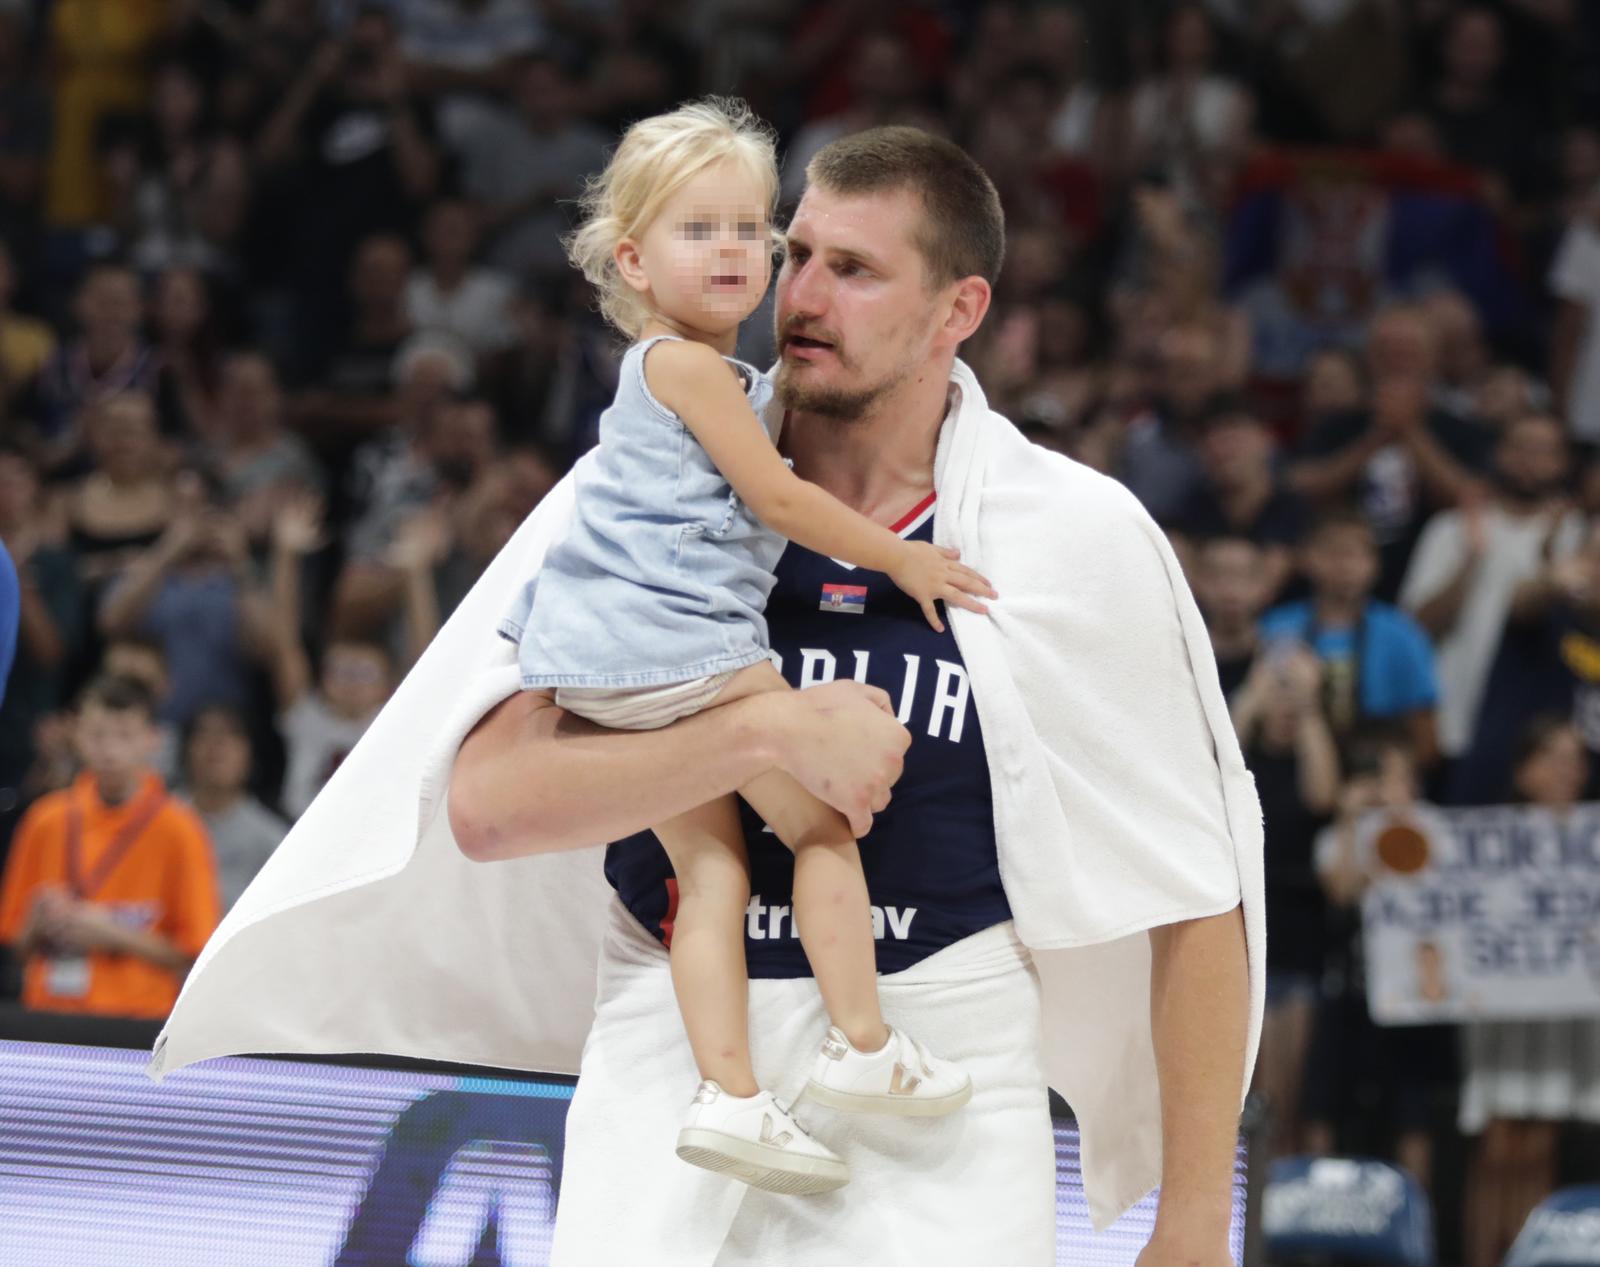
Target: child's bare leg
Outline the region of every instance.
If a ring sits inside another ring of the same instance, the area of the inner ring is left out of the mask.
[[[793,898],[795,924],[830,1018],[860,1052],[881,1050],[889,1035],[880,1010],[876,980],[876,952],[868,894],[857,844],[843,815],[813,797],[787,774],[773,771],[740,789],[740,793],[795,855]],[[718,704],[762,691],[791,689],[770,663],[764,662],[740,672],[718,698]]]
[[[868,895],[858,848],[843,817],[814,798],[789,776],[772,772],[741,789],[741,794],[795,855],[793,897],[795,923],[830,1019],[860,1052],[881,1050],[889,1035],[880,1010],[876,979],[876,950]]]
[[[672,863],[678,886],[678,904],[671,938],[670,961],[673,985],[688,1038],[701,1078],[717,1081],[728,1094],[743,1098],[758,1093],[748,1046],[748,984],[744,940],[744,916],[749,897],[748,863],[735,797],[728,796],[684,814],[654,829]]]

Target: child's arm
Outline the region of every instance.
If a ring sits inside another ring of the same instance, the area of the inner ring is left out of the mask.
[[[935,599],[983,614],[988,609],[970,595],[998,596],[984,577],[956,561],[959,552],[903,539],[851,509],[819,487],[794,475],[772,445],[731,369],[714,349],[689,341],[659,343],[646,355],[645,376],[652,395],[684,421],[722,474],[765,526],[811,550],[886,574],[919,603],[933,628],[943,631],[934,607]]]

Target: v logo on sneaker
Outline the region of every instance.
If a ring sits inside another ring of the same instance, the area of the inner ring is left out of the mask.
[[[897,1061],[894,1066],[892,1079],[889,1091],[889,1095],[911,1095],[921,1083],[921,1078],[914,1075],[908,1076],[904,1065]]]
[[[771,1114],[763,1113],[760,1141],[763,1145],[768,1145],[778,1148],[783,1148],[793,1140],[793,1134],[786,1130],[774,1136]]]

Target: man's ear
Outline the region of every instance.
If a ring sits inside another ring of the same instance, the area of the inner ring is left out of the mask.
[[[640,293],[648,291],[650,287],[649,279],[644,270],[638,244],[634,239],[625,237],[618,242],[613,251],[613,257],[623,281],[631,288]]]
[[[989,283],[981,277],[973,275],[954,283],[950,295],[949,305],[943,331],[956,344],[960,344],[975,334],[988,310],[992,300],[992,290]]]

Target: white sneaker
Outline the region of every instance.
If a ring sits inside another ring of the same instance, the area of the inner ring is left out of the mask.
[[[925,1047],[902,1032],[891,1027],[889,1040],[878,1052],[859,1052],[837,1027],[830,1027],[814,1066],[806,1093],[814,1101],[836,1109],[910,1116],[941,1116],[959,1109],[972,1097],[971,1079],[957,1064],[932,1056]]]
[[[735,1097],[725,1092],[715,1081],[701,1081],[675,1149],[682,1160],[706,1169],[729,1174],[757,1188],[785,1194],[818,1194],[842,1187],[850,1177],[848,1165],[824,1145],[814,1139],[768,1091],[761,1091],[751,1097]]]

